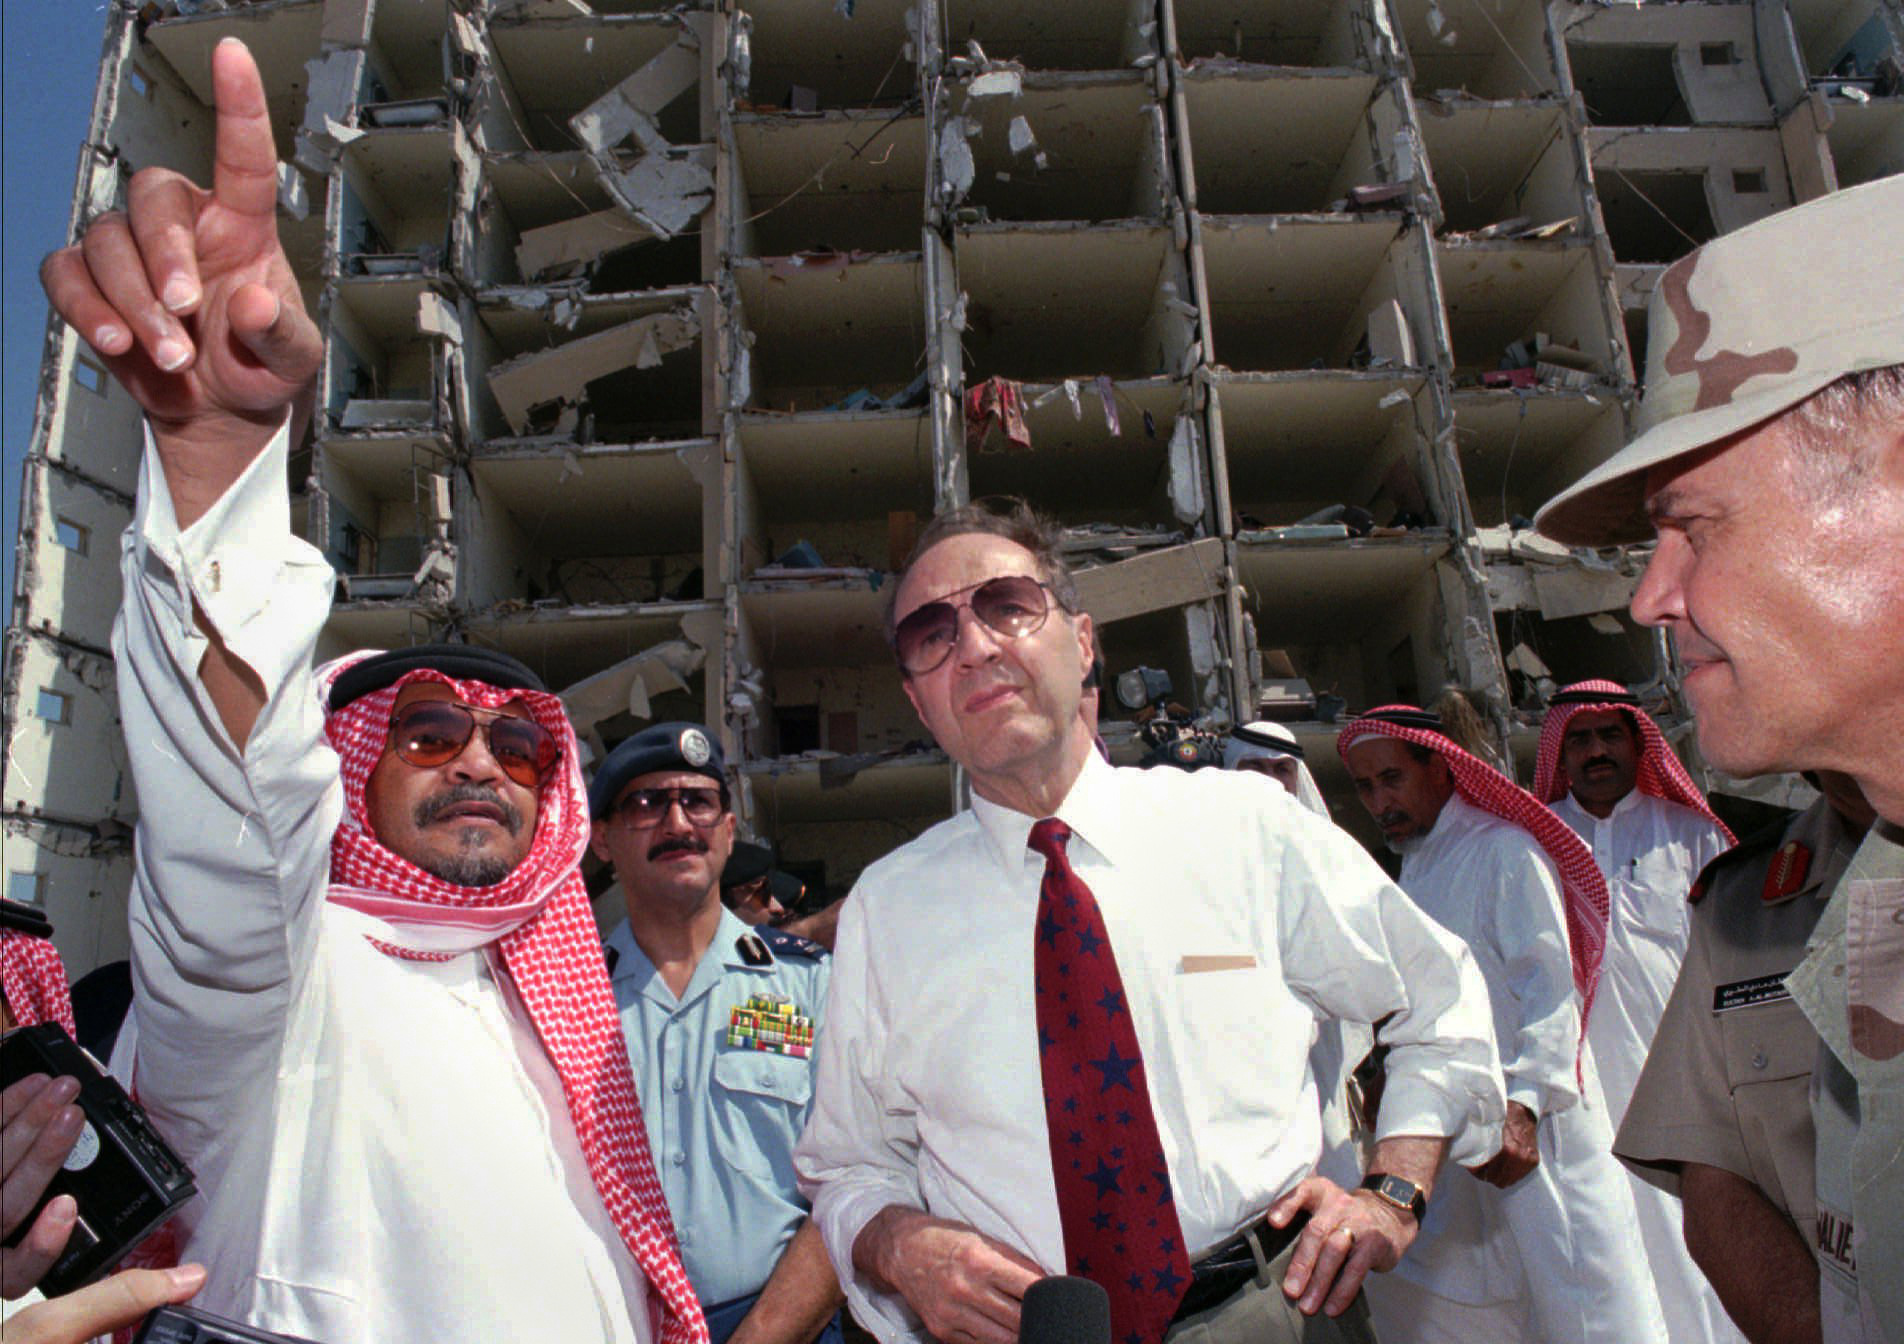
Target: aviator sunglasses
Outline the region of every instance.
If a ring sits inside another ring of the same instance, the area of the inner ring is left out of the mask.
[[[479,715],[492,716],[483,724],[488,751],[504,774],[521,786],[537,789],[559,759],[561,749],[553,734],[530,719],[444,700],[416,701],[395,713],[390,722],[390,746],[402,761],[420,768],[435,768],[451,762],[465,750],[476,729]]]
[[[633,789],[612,808],[612,815],[634,830],[657,826],[674,803],[678,802],[687,821],[694,826],[707,826],[717,821],[725,811],[724,797],[718,786]]]
[[[1054,603],[1047,584],[1027,575],[1009,575],[989,579],[949,593],[912,611],[895,626],[893,642],[899,665],[907,677],[926,675],[945,663],[958,643],[960,610],[968,606],[976,620],[1001,637],[1014,640],[1035,633],[1043,626]],[[963,604],[947,600],[966,593],[971,594]]]

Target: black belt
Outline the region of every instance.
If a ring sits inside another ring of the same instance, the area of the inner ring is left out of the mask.
[[[1259,1243],[1264,1265],[1272,1262],[1293,1244],[1308,1220],[1309,1212],[1303,1209],[1283,1228],[1272,1226],[1266,1214],[1208,1253],[1191,1267],[1191,1281],[1172,1320],[1173,1324],[1222,1302],[1254,1278],[1258,1272],[1258,1262],[1248,1239],[1253,1233]]]

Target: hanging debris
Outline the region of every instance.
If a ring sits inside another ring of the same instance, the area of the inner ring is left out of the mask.
[[[968,389],[965,395],[965,438],[968,452],[1030,451],[1032,446],[1030,433],[1025,421],[1022,385],[1015,381],[994,377]],[[995,442],[1002,436],[1003,444]]]

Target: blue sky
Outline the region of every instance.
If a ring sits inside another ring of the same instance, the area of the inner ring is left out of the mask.
[[[4,0],[0,5],[0,268],[3,272],[4,327],[0,334],[0,557],[6,608],[11,610],[14,538],[17,532],[22,460],[29,445],[47,309],[36,275],[41,255],[65,241],[71,195],[96,83],[106,10],[100,0]]]

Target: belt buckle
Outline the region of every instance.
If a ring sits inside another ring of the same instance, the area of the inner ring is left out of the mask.
[[[1172,1319],[1173,1324],[1218,1304],[1267,1272],[1269,1259],[1260,1243],[1260,1234],[1266,1225],[1260,1216],[1244,1228],[1239,1234],[1217,1247],[1191,1267],[1191,1281]]]

